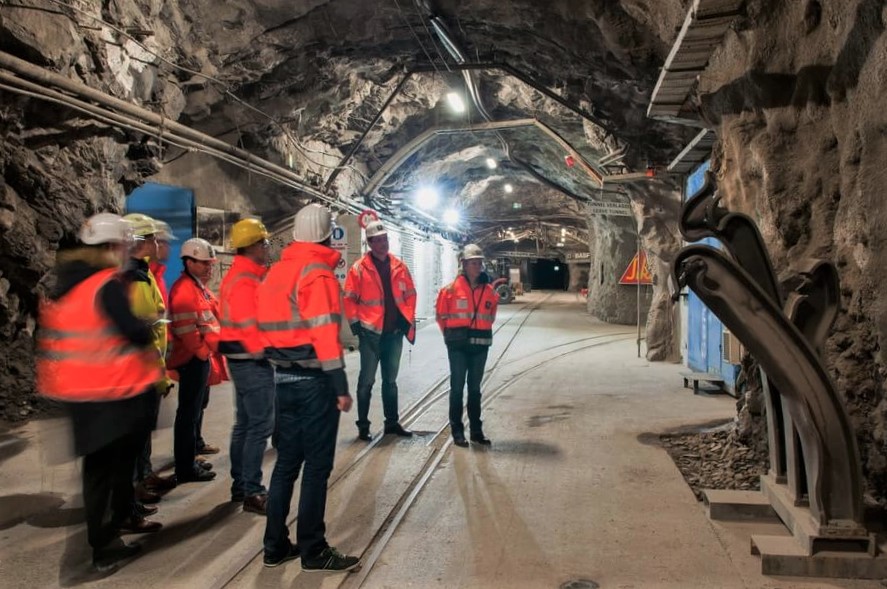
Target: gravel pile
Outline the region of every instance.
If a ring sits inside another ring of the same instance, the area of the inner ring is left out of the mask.
[[[740,440],[736,430],[732,428],[711,431],[687,433],[665,434],[660,436],[660,441],[671,457],[696,496],[701,502],[703,489],[722,489],[759,490],[759,476],[768,470],[768,458],[766,444],[762,444],[756,449],[748,446]]]

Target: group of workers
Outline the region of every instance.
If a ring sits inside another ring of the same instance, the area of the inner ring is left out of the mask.
[[[248,511],[265,515],[264,564],[270,568],[300,557],[303,571],[346,571],[359,566],[359,558],[340,553],[326,542],[325,512],[328,480],[333,467],[340,414],[352,406],[339,329],[343,313],[359,342],[361,368],[357,388],[357,438],[372,441],[368,411],[376,372],[381,364],[384,435],[413,436],[399,421],[397,379],[404,338],[413,344],[416,330],[416,290],[407,266],[389,251],[387,231],[377,220],[366,225],[367,253],[349,269],[343,290],[334,273],[342,255],[331,247],[333,224],[329,208],[309,203],[294,216],[293,240],[271,265],[269,233],[258,219],[243,219],[232,227],[231,238],[236,254],[216,297],[208,287],[217,257],[211,244],[195,237],[180,246],[184,270],[167,295],[163,275],[173,235],[167,223],[136,213],[123,217],[103,212],[88,219],[80,231],[78,247],[58,252],[54,286],[42,302],[37,340],[37,386],[39,393],[63,402],[71,413],[76,454],[83,456],[83,495],[94,568],[109,571],[138,552],[140,545],[123,543],[120,533],[157,532],[162,524],[148,520],[161,493],[183,483],[214,480],[216,474],[203,456],[220,451],[202,440],[202,423],[210,386],[230,377],[235,387],[236,414],[230,442],[231,499]],[[467,409],[472,443],[490,445],[482,426],[480,389],[499,299],[483,269],[483,252],[471,243],[461,252],[462,273],[438,294],[435,314],[447,347],[450,369],[450,426],[454,445],[468,447],[462,420],[464,387],[468,385]],[[155,429],[161,401],[173,389],[172,379],[179,381],[174,433],[175,474],[163,478],[151,466],[151,432]],[[290,539],[286,521],[299,472],[302,476],[295,544]],[[268,489],[262,484],[262,460],[270,437],[278,453]]]

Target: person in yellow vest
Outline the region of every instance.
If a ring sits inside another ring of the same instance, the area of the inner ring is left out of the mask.
[[[264,225],[258,219],[243,219],[234,224],[231,231],[231,241],[236,253],[231,267],[221,282],[220,295],[221,325],[219,350],[226,358],[235,389],[236,414],[230,442],[231,501],[242,501],[244,511],[265,515],[267,495],[262,479],[262,462],[268,441],[274,426],[274,370],[263,354],[267,343],[257,324],[257,289],[266,273],[270,257],[270,235]]]
[[[156,384],[164,377],[151,325],[132,314],[126,288],[118,273],[132,239],[130,224],[116,214],[101,213],[89,218],[80,231],[80,247],[58,252],[54,286],[41,306],[36,342],[36,389],[44,396],[63,402],[71,414],[75,452],[83,458],[83,495],[88,541],[93,549],[93,564],[98,571],[109,571],[139,551],[140,545],[123,543],[119,538],[120,527],[131,515],[134,496],[132,477],[136,460],[152,427]]]
[[[467,410],[471,431],[470,440],[481,445],[490,445],[490,440],[484,435],[481,417],[481,385],[489,348],[492,343],[492,328],[496,315],[499,297],[490,283],[490,278],[483,270],[484,257],[481,248],[475,244],[467,244],[460,255],[462,271],[454,281],[439,291],[436,307],[436,320],[443,334],[447,348],[450,370],[450,390],[449,417],[452,437],[456,446],[467,447],[462,419],[464,391],[467,380]]]
[[[155,220],[141,213],[130,213],[123,218],[132,225],[135,243],[123,268],[123,278],[128,284],[132,311],[138,317],[153,324],[154,344],[158,350],[164,377],[157,385],[157,400],[153,416],[154,430],[159,412],[160,395],[165,396],[173,383],[166,375],[165,359],[167,348],[166,308],[156,280],[149,267],[149,261],[157,255],[156,235],[158,231]],[[159,502],[161,496],[147,487],[147,482],[159,483],[166,480],[154,474],[151,459],[151,435],[147,435],[142,453],[137,461],[135,473],[136,493],[136,504],[132,518],[124,524],[123,529],[141,533],[158,531],[162,526],[159,522],[150,522],[144,518],[157,512],[156,507],[148,507],[143,504]],[[168,483],[164,488],[172,488]]]
[[[367,224],[366,235],[369,251],[349,268],[344,287],[344,305],[346,317],[354,334],[358,336],[361,365],[357,388],[357,416],[358,438],[365,441],[371,440],[368,415],[372,389],[377,371],[381,363],[381,394],[385,421],[383,433],[406,437],[413,435],[399,424],[397,377],[401,358],[404,335],[411,344],[415,341],[416,290],[408,267],[399,259],[390,253],[387,232],[380,220]]]

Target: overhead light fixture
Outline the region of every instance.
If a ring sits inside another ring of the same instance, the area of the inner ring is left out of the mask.
[[[504,191],[507,193],[512,193],[513,191],[513,186],[509,183],[508,183],[504,185]]]
[[[557,242],[556,246],[559,247],[564,247],[564,242]]]
[[[560,270],[560,267],[556,265],[553,268],[554,271],[556,272]]]
[[[418,189],[416,196],[416,204],[422,209],[431,210],[437,205],[439,199],[439,195],[436,189],[430,186],[423,186]]]
[[[495,159],[491,158],[487,158],[486,160],[486,164],[488,168],[492,169],[496,169],[497,167],[497,163]]]
[[[457,113],[463,113],[466,109],[465,104],[460,94],[456,92],[449,92],[446,97],[449,105],[452,110]]]
[[[519,238],[515,238],[513,239],[514,243],[519,243],[520,241],[520,239]]]
[[[563,228],[561,230],[561,236],[566,236],[566,230],[567,229]]]
[[[443,219],[446,224],[450,226],[454,226],[458,224],[460,219],[460,215],[458,210],[451,208],[445,211],[443,215]]]
[[[513,205],[513,209],[521,209],[522,207],[522,203],[516,202],[514,202]]]

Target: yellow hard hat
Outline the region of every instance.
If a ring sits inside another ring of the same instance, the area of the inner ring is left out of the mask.
[[[143,238],[150,235],[153,235],[158,232],[155,220],[149,216],[141,213],[130,213],[123,217],[123,219],[129,222],[132,226],[133,235],[137,238]]]
[[[247,218],[239,221],[233,225],[231,232],[231,240],[233,248],[237,249],[241,248],[248,247],[262,240],[269,239],[270,235],[263,223],[257,219]]]

